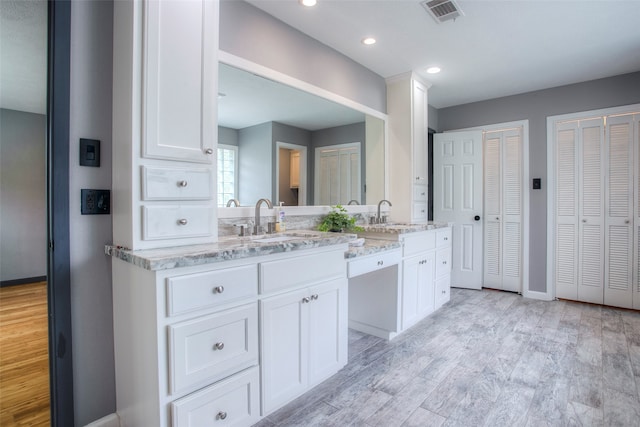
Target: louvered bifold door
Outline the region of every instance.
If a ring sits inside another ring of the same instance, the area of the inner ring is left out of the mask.
[[[603,192],[605,171],[604,154],[604,127],[602,118],[580,121],[579,134],[579,216],[580,220],[579,227],[578,300],[586,302],[603,304],[604,259],[604,232],[605,228],[604,211],[604,196]]]
[[[640,223],[640,113],[633,116],[634,130],[634,162],[635,182],[634,201],[634,249],[635,247],[634,256],[633,283],[633,308],[640,311]]]
[[[484,275],[483,286],[496,289],[502,289],[502,235],[501,216],[502,212],[501,201],[502,176],[501,163],[502,132],[487,132],[484,136],[484,248]]]
[[[503,163],[502,212],[502,289],[514,292],[521,292],[522,256],[522,129],[513,129],[504,131],[503,135],[502,156]]]
[[[556,143],[554,152],[555,180],[555,216],[556,220],[554,236],[555,240],[553,257],[554,261],[553,270],[557,298],[577,300],[578,270],[578,188],[577,184],[578,172],[578,121],[560,123],[556,125],[555,136]]]
[[[604,304],[632,309],[633,299],[632,268],[633,264],[633,195],[633,170],[634,164],[633,145],[634,129],[632,116],[628,115],[607,118],[605,136],[607,151],[607,164],[605,201],[606,205],[605,216],[605,251]]]

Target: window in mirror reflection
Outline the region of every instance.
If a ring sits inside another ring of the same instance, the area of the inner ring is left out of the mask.
[[[237,199],[238,189],[238,148],[234,146],[218,144],[218,151],[217,172],[218,192],[217,203],[219,207],[224,207],[230,199]]]

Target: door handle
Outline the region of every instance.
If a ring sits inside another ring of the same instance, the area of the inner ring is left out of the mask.
[[[475,215],[474,218],[475,221],[478,221],[482,218],[478,215]]]

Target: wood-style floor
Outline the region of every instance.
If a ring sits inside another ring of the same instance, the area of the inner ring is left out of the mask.
[[[550,426],[640,426],[640,312],[565,301],[544,302],[526,299],[513,293],[452,289],[452,301],[437,312],[391,342],[350,330],[350,361],[344,369],[314,389],[261,421],[255,426],[404,426],[409,427],[454,426],[527,427]]]
[[[47,288],[46,282],[0,288],[0,427],[19,426],[48,426],[50,422],[49,381]]]

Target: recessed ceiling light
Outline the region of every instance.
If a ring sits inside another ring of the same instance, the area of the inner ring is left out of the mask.
[[[304,6],[311,7],[316,5],[317,1],[318,0],[299,0],[302,5]]]
[[[441,68],[436,66],[431,67],[427,68],[427,73],[431,74],[435,74],[440,72],[441,70]]]
[[[362,42],[363,44],[368,45],[372,45],[376,43],[376,39],[372,37],[367,37],[362,40]]]

